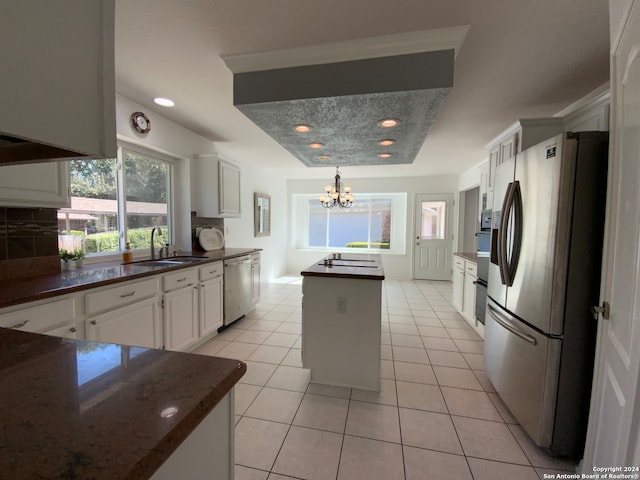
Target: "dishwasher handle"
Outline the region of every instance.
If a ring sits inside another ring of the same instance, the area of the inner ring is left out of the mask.
[[[244,258],[240,259],[234,259],[226,260],[224,264],[226,266],[224,267],[229,266],[245,264],[251,263],[251,259],[249,258]]]

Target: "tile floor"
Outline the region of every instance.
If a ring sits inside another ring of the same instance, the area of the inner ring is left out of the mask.
[[[483,342],[451,306],[451,282],[386,280],[384,284],[381,353],[381,389],[379,393],[309,383],[310,373],[301,366],[301,280],[292,278],[290,283],[274,283],[263,286],[261,300],[255,311],[193,352],[244,360],[249,368],[235,390],[236,422],[235,456],[237,480],[281,480],[290,479],[321,480],[374,479],[535,480],[544,478],[544,474],[575,471],[573,464],[548,457],[533,444],[511,416],[493,390],[483,369]]]

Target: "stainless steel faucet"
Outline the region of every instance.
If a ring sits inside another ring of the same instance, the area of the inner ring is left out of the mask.
[[[151,233],[150,246],[150,256],[153,261],[155,258],[154,237],[155,232],[157,229],[158,235],[162,235],[162,231],[160,227],[156,225],[152,229]]]

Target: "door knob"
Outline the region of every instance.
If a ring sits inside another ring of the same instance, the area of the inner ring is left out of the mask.
[[[599,315],[601,314],[604,319],[609,319],[610,315],[610,307],[609,303],[605,301],[606,302],[603,302],[602,306],[592,306],[591,310],[592,312],[593,317],[597,320]]]

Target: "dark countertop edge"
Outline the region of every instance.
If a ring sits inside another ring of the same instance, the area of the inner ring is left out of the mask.
[[[468,252],[455,252],[454,255],[476,263],[477,263],[477,259],[478,257],[477,253],[473,252],[474,253]]]
[[[232,389],[247,370],[247,364],[238,360],[235,369],[213,390],[172,429],[158,444],[154,450],[158,454],[142,458],[122,480],[138,480],[142,478],[150,478],[178,448],[205,418]],[[235,425],[235,420],[231,420]]]
[[[326,277],[359,279],[368,280],[379,280],[381,281],[385,279],[384,271],[381,264],[381,256],[378,254],[349,253],[343,258],[334,258],[332,254],[316,262],[304,270],[300,272],[300,276],[309,276]],[[332,260],[345,262],[347,257],[353,257],[348,260],[360,263],[373,259],[376,263],[377,268],[369,270],[354,270],[358,266],[340,265],[325,266],[321,263],[325,260]],[[363,273],[355,273],[360,271]]]
[[[379,280],[381,281],[385,279],[384,273],[380,275],[370,274],[361,274],[345,273],[326,271],[327,272],[311,271],[302,271],[300,275],[305,276],[329,277],[344,278],[350,278],[368,280]]]
[[[195,256],[203,256],[202,260],[197,262],[189,262],[168,266],[157,266],[153,267],[135,266],[135,262],[131,263],[134,267],[141,270],[120,277],[88,282],[70,286],[63,286],[39,290],[37,286],[32,291],[28,291],[28,284],[43,282],[54,282],[61,277],[62,273],[34,276],[0,281],[0,291],[3,284],[24,283],[24,290],[21,291],[22,295],[5,298],[0,293],[0,308],[4,308],[17,305],[55,297],[90,289],[116,284],[178,270],[193,267],[237,257],[261,251],[261,248],[251,248],[247,249],[230,249],[240,251],[218,257],[207,257],[205,252],[190,252]],[[92,270],[98,270],[102,268],[110,268],[123,265],[121,261],[111,261],[87,264],[81,269]],[[186,251],[180,256],[189,256]]]

